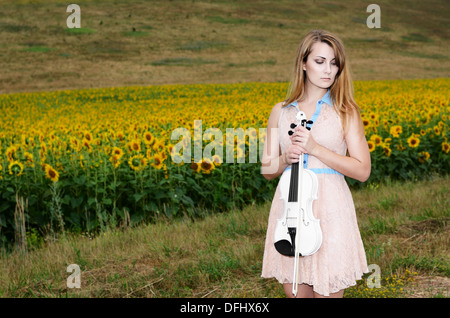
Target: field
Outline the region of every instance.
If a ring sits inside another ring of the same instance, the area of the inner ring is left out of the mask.
[[[284,292],[277,281],[260,278],[263,247],[270,203],[249,206],[231,212],[212,215],[201,220],[183,219],[176,222],[161,217],[158,223],[129,228],[124,225],[119,229],[105,231],[93,239],[89,234],[60,236],[58,241],[48,240],[44,246],[26,254],[18,252],[3,258],[0,264],[0,297],[126,297],[284,297]],[[361,189],[353,192],[358,214],[358,220],[366,251],[369,264],[377,264],[381,269],[381,288],[367,288],[366,278],[346,291],[345,297],[448,297],[449,271],[448,178],[441,177],[421,182],[395,182],[373,188]],[[67,289],[66,281],[70,274],[65,270],[70,264],[79,264],[81,272],[81,288]]]
[[[65,26],[67,4],[56,0],[47,2],[21,1],[10,3],[1,2],[0,21],[0,94],[0,297],[283,297],[282,289],[276,281],[259,279],[269,203],[277,181],[267,182],[260,174],[259,164],[268,116],[273,105],[285,98],[295,50],[301,34],[327,20],[329,30],[337,32],[346,44],[354,74],[355,96],[361,111],[372,160],[372,175],[364,185],[349,178],[368,261],[381,267],[382,288],[369,289],[364,280],[347,291],[345,297],[448,297],[449,279],[448,176],[450,164],[448,133],[449,115],[449,75],[448,28],[443,27],[449,9],[443,1],[394,3],[382,1],[382,29],[367,29],[365,6],[356,1],[303,2],[300,9],[293,1],[259,2],[155,1],[80,1],[83,28],[70,30]],[[82,289],[67,289],[68,264],[79,264],[82,272]]]
[[[271,200],[276,182],[267,182],[260,174],[257,162],[251,160],[252,143],[260,149],[264,140],[266,121],[272,105],[281,98],[287,87],[286,83],[248,83],[213,85],[176,85],[1,95],[0,105],[7,114],[3,119],[1,136],[2,162],[0,189],[2,193],[1,220],[3,244],[14,242],[21,250],[32,249],[49,251],[47,243],[61,236],[64,241],[74,233],[101,241],[103,236],[119,236],[126,241],[131,232],[117,229],[142,225],[137,231],[158,231],[146,235],[168,255],[185,249],[173,243],[155,243],[165,231],[175,226],[190,232],[200,217],[219,233],[224,232],[209,214],[216,212],[236,211],[225,219],[227,237],[249,240],[250,254],[261,252],[268,205],[256,208],[256,215],[238,211],[247,206]],[[383,268],[383,274],[393,278],[393,289],[398,288],[394,277],[405,277],[397,284],[404,284],[412,273],[419,272],[448,275],[448,200],[447,195],[449,158],[448,131],[448,79],[427,80],[355,82],[355,87],[372,156],[372,174],[364,189],[354,195],[361,195],[359,214],[363,221],[362,231],[369,257]],[[228,254],[231,247],[217,246],[223,259],[200,262],[199,277],[187,282],[180,278],[179,284],[187,284],[187,291],[178,285],[162,287],[154,296],[199,296],[205,286],[197,287],[196,279],[204,280],[204,284],[223,284],[222,275],[240,272],[240,253],[248,253],[239,249]],[[196,140],[201,142],[200,161],[174,163],[175,144],[189,145],[179,151],[190,151],[194,158]],[[186,270],[182,262],[172,269],[154,268],[151,275],[137,276],[137,280],[147,279],[151,281]],[[125,296],[131,291],[120,289],[115,293],[102,286],[99,291],[84,290],[81,294],[91,296]],[[94,271],[98,267],[80,256],[80,243],[64,243],[72,246],[77,256],[74,262],[83,264],[83,271]],[[249,135],[241,145],[226,128],[242,129]],[[410,241],[422,243],[419,252],[431,244],[431,252],[416,255]],[[48,295],[68,295],[67,291],[51,284]],[[172,138],[172,131],[182,128],[187,131],[187,139]],[[433,180],[423,183],[392,186],[398,180],[408,181]],[[377,200],[367,199],[380,186],[385,194]],[[248,274],[250,266],[256,274],[258,261],[252,258],[244,268]],[[397,292],[376,290],[375,296],[400,296]],[[418,201],[408,201],[408,190],[422,193],[413,197]],[[354,289],[355,296],[371,295],[370,291]],[[261,224],[256,237],[251,226],[254,222]],[[184,222],[167,225],[159,220],[180,220]],[[389,248],[395,241],[393,249],[385,261],[384,249]],[[217,131],[213,141],[207,133],[212,127]],[[212,144],[211,160],[203,156]],[[234,150],[230,162],[224,148]],[[426,206],[419,204],[427,199],[422,196],[434,198]],[[30,116],[23,116],[24,107],[30,108]],[[404,191],[400,198],[395,190],[397,186]],[[9,288],[4,295],[17,295]],[[355,189],[363,185],[349,181]],[[152,262],[156,255],[152,254],[145,262]],[[159,116],[163,108],[169,116]],[[427,191],[432,183],[437,189]],[[189,254],[197,262],[198,255]],[[177,234],[181,239],[188,232]],[[364,210],[376,210],[375,215]],[[82,100],[84,108],[77,107]],[[112,273],[117,279],[121,273]],[[41,295],[39,289],[31,292]]]
[[[176,85],[69,91],[1,95],[0,107],[7,115],[2,118],[3,129],[0,133],[0,188],[3,200],[0,207],[1,238],[3,242],[11,241],[17,229],[16,207],[22,198],[26,199],[27,225],[44,236],[54,231],[68,230],[75,232],[104,230],[107,224],[129,220],[133,225],[142,221],[151,221],[160,214],[167,216],[187,215],[191,217],[201,216],[206,210],[223,211],[271,199],[275,182],[267,182],[259,172],[260,156],[265,138],[265,130],[271,107],[282,98],[287,88],[287,83],[247,83],[243,84],[199,85]],[[367,184],[379,183],[389,177],[394,180],[421,180],[435,174],[448,174],[449,164],[448,121],[449,107],[447,94],[448,79],[428,80],[355,82],[356,97],[361,109],[372,159],[372,174]],[[351,186],[362,186],[349,178]],[[175,135],[175,130],[185,133]]]

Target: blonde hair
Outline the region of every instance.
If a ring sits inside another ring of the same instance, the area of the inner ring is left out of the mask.
[[[355,110],[360,111],[354,99],[353,92],[353,86],[349,66],[346,61],[344,47],[342,41],[336,36],[324,30],[311,30],[302,40],[299,45],[295,63],[293,79],[290,85],[287,96],[284,102],[284,106],[288,105],[293,102],[302,98],[305,90],[306,74],[301,65],[306,62],[308,57],[311,52],[314,43],[322,42],[327,44],[334,50],[335,56],[335,60],[338,70],[334,82],[330,88],[330,96],[335,108],[342,119],[342,123],[345,131],[348,114]]]

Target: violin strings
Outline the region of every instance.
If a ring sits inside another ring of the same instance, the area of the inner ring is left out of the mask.
[[[289,193],[288,202],[295,202],[297,201],[298,193],[298,180],[299,168],[299,164],[297,163],[293,163],[291,169],[291,177],[290,182]]]

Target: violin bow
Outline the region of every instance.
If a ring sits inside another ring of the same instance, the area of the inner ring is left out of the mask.
[[[293,282],[292,291],[293,295],[296,296],[298,291],[298,281],[299,259],[300,255],[299,250],[299,236],[300,223],[303,218],[303,214],[304,212],[302,208],[302,201],[301,203],[303,190],[302,188],[303,186],[303,174],[304,166],[303,168],[304,155],[305,154],[301,153],[299,163],[299,186],[298,184],[299,189],[298,202],[299,210],[299,214],[297,218],[297,223],[295,241],[294,264]],[[307,127],[306,124],[312,124],[312,121],[308,121],[304,112],[301,111],[297,113],[296,118],[300,125],[310,130],[310,127]]]

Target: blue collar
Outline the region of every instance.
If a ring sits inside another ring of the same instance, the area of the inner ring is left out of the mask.
[[[329,105],[329,106],[333,106],[332,99],[331,100],[330,90],[328,89],[326,93],[317,103],[318,105],[321,104],[325,103]],[[298,101],[295,101],[285,107],[293,106],[297,108],[298,110]]]
[[[330,106],[331,107],[333,106],[332,101],[330,95],[330,90],[328,89],[326,94],[317,102],[315,111],[314,113],[310,119],[313,123],[308,125],[309,128],[312,128],[313,125],[316,121],[320,113],[322,106],[324,103]],[[304,168],[308,168],[307,167],[309,156],[310,155],[306,154],[305,153],[303,165],[304,163]],[[299,111],[298,105],[298,101],[295,101],[285,107],[293,106]]]
[[[331,99],[330,90],[328,89],[326,94],[317,102],[320,103],[318,102],[323,103],[325,103],[329,105],[329,106],[333,106],[332,100]]]

